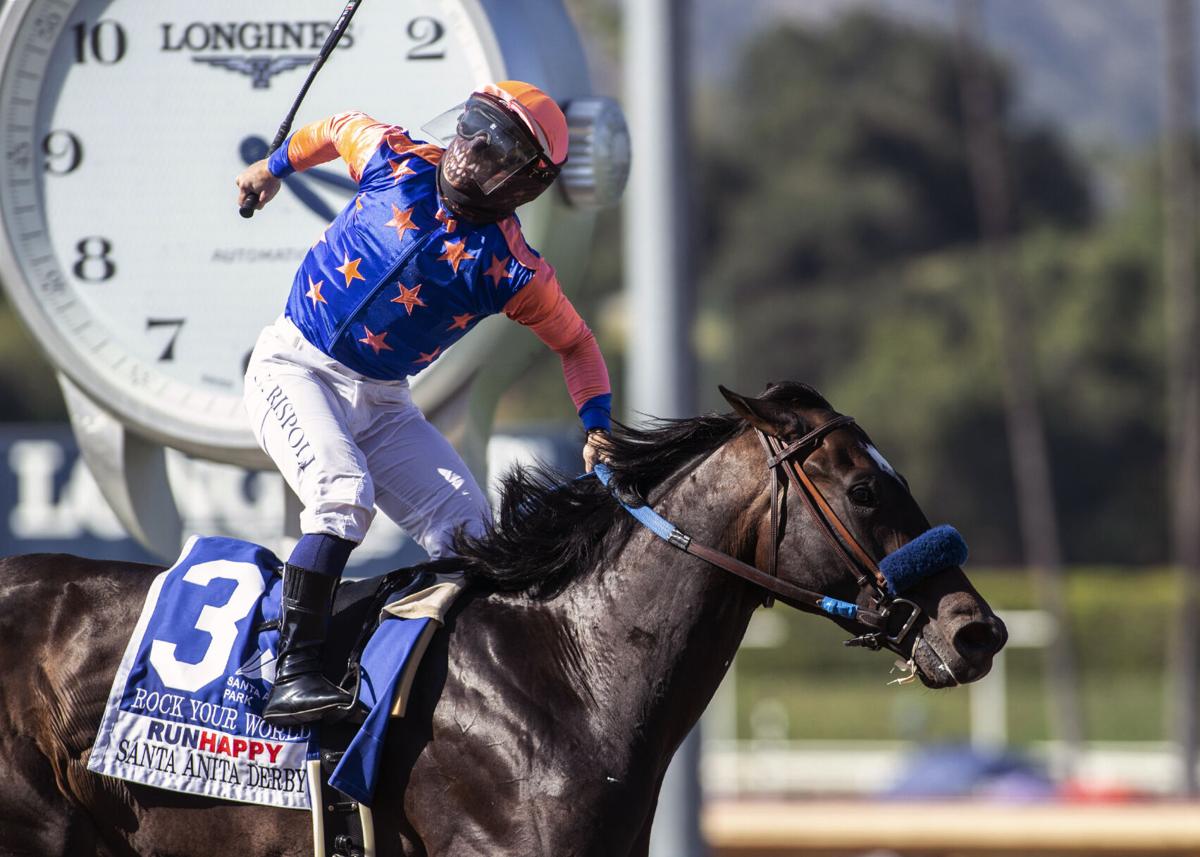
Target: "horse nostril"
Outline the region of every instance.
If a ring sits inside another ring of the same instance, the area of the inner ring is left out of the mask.
[[[969,658],[994,655],[1004,644],[1007,637],[1002,625],[993,619],[968,622],[956,632],[953,639],[954,648],[965,658]]]

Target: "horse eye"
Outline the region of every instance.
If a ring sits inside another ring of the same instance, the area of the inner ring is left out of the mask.
[[[860,484],[852,487],[849,492],[849,496],[853,503],[860,506],[871,507],[875,505],[875,497],[874,493],[870,487],[864,484]]]

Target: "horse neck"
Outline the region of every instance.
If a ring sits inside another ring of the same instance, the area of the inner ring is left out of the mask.
[[[760,594],[738,579],[664,543],[646,529],[638,527],[614,562],[572,592],[570,633],[579,641],[579,649],[590,662],[580,676],[593,685],[586,691],[601,703],[607,717],[626,718],[626,735],[640,735],[670,755],[698,719],[719,684],[741,640]],[[767,509],[761,454],[750,433],[735,438],[649,500],[656,510],[698,541],[753,562],[757,525]]]

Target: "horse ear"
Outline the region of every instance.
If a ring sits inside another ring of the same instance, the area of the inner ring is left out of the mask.
[[[796,415],[790,410],[773,401],[743,396],[719,385],[719,390],[737,414],[745,419],[755,428],[769,435],[782,437],[796,424]]]

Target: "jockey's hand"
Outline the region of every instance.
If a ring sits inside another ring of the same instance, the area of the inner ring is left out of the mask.
[[[246,205],[250,193],[257,192],[260,198],[255,210],[261,210],[277,193],[281,185],[281,180],[270,173],[267,167],[267,160],[264,159],[250,165],[238,175],[235,181],[238,191],[237,203],[239,208]]]
[[[587,439],[583,451],[583,459],[585,467],[585,472],[591,472],[598,461],[607,461],[611,450],[608,431],[603,429],[592,429],[587,434]]]

